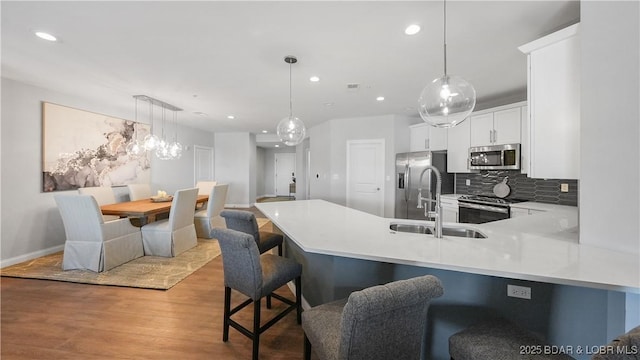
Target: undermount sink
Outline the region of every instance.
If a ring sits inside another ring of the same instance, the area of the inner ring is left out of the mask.
[[[472,238],[487,238],[487,236],[480,232],[474,229],[457,226],[443,226],[442,232],[443,236],[450,236]],[[434,227],[420,224],[402,223],[390,223],[390,230],[400,232],[423,234],[434,234]]]

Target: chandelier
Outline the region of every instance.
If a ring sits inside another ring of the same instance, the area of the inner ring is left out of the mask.
[[[149,122],[151,126],[151,132],[140,142],[136,139],[130,142],[127,146],[127,152],[133,156],[139,155],[143,152],[146,151],[155,153],[156,157],[161,160],[171,160],[180,158],[183,150],[183,146],[178,140],[177,112],[182,111],[180,108],[146,95],[134,95],[136,102],[136,122],[138,114],[138,100],[148,102],[149,108]],[[166,114],[167,111],[172,112],[172,121],[174,125],[174,131],[173,138],[168,139],[165,132]],[[154,135],[154,107],[159,107],[161,111],[161,129],[160,136]]]

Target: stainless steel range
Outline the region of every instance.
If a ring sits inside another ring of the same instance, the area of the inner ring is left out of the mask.
[[[478,224],[510,218],[510,204],[522,202],[527,200],[480,195],[463,195],[458,198],[459,215],[459,223],[469,223]]]

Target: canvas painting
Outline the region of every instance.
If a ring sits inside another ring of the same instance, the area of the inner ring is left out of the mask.
[[[136,156],[127,153],[126,146],[133,141],[142,141],[150,131],[150,125],[122,119],[50,103],[43,102],[43,192],[70,190],[83,187],[102,186],[115,186],[133,183],[150,183],[150,157],[148,151]]]

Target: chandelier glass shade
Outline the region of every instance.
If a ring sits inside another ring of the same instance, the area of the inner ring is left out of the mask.
[[[418,100],[418,108],[421,118],[430,125],[436,127],[447,128],[455,126],[465,120],[472,112],[476,103],[476,92],[472,84],[461,78],[447,73],[446,29],[446,0],[444,0],[444,42],[443,46],[444,52],[444,75],[431,81],[422,91]]]
[[[290,109],[289,116],[280,120],[276,128],[276,132],[280,140],[287,146],[295,146],[301,143],[304,139],[306,135],[306,128],[303,121],[298,118],[293,116],[292,105],[292,96],[291,73],[291,65],[297,62],[297,57],[290,55],[284,58],[284,61],[289,64],[289,101]]]

